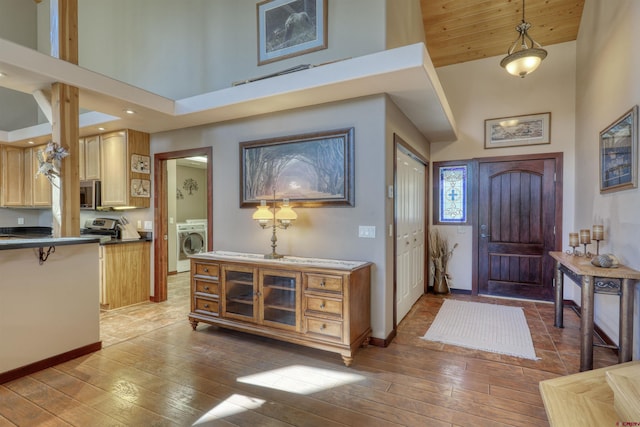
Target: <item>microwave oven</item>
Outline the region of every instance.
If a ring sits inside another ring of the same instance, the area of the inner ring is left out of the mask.
[[[101,206],[101,186],[99,180],[89,180],[85,181],[80,181],[80,209],[87,210],[95,210]]]

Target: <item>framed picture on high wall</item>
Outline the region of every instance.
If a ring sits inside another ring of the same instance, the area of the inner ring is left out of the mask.
[[[628,189],[637,187],[638,161],[638,137],[637,133],[638,119],[638,105],[633,107],[600,133],[599,141],[600,177],[600,193],[606,193]]]
[[[551,113],[536,114],[507,117],[485,120],[485,149],[544,144],[550,144],[550,133]]]
[[[327,48],[327,6],[328,0],[268,0],[257,3],[258,49],[258,65],[262,65],[287,58]]]

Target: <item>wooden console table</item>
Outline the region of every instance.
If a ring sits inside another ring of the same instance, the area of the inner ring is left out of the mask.
[[[556,260],[555,307],[555,327],[563,328],[563,305],[564,273],[581,287],[581,326],[580,371],[593,370],[594,297],[594,293],[605,293],[619,295],[620,299],[619,322],[619,363],[630,361],[632,357],[634,288],[635,283],[640,279],[640,272],[621,265],[616,268],[603,268],[592,265],[590,258],[574,256],[561,252],[549,252],[550,256]]]

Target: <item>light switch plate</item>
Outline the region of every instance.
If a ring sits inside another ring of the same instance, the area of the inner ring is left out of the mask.
[[[359,226],[359,237],[362,238],[375,238],[376,231],[376,227],[374,226],[361,226],[363,225]]]

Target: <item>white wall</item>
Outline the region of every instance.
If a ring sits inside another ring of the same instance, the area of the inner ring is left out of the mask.
[[[244,141],[355,127],[355,207],[295,208],[299,218],[292,228],[278,231],[278,249],[280,253],[302,256],[371,261],[374,265],[372,271],[372,325],[374,337],[385,338],[390,332],[388,291],[393,282],[387,279],[391,265],[385,254],[387,239],[385,231],[388,218],[386,214],[385,189],[389,179],[386,170],[387,141],[385,130],[385,96],[372,97],[273,114],[214,125],[191,128],[151,135],[151,154],[212,145],[213,189],[213,216],[214,238],[212,250],[225,250],[264,253],[270,251],[270,230],[263,230],[251,219],[253,209],[239,209],[239,143]],[[358,239],[358,225],[373,225],[379,230],[375,239]]]
[[[637,71],[640,67],[640,55],[635,45],[640,36],[640,29],[637,24],[640,19],[640,2],[633,0],[621,0],[614,2],[586,0],[577,44],[576,148],[576,164],[581,166],[576,170],[576,199],[575,228],[590,228],[592,224],[602,222],[605,226],[605,241],[601,242],[602,251],[613,253],[619,257],[621,262],[640,271],[640,254],[638,243],[640,239],[640,189],[633,189],[601,195],[599,191],[598,157],[599,133],[634,105],[640,104],[640,84]],[[595,321],[609,336],[617,340],[618,334],[618,298],[597,295],[595,301]],[[636,290],[634,330],[634,359],[640,359],[640,322],[638,312],[640,296]]]
[[[575,162],[574,158],[575,136],[575,41],[545,47],[549,54],[538,70],[523,79],[510,75],[498,65],[502,57],[494,57],[438,68],[437,73],[454,115],[458,128],[459,140],[451,143],[435,143],[431,145],[431,162],[486,157],[540,153],[563,152],[564,179],[563,184],[563,242],[568,243],[568,232],[573,229],[575,182]],[[484,121],[488,119],[544,112],[551,112],[551,143],[543,145],[493,149],[484,149]],[[449,240],[451,245],[458,243],[449,265],[453,288],[471,290],[472,226],[436,226]],[[566,295],[570,299],[573,295],[570,289]]]
[[[327,49],[261,66],[257,65],[257,0],[189,0],[186,8],[185,1],[167,0],[84,0],[79,3],[79,64],[84,67],[173,99],[178,99],[231,86],[232,82],[268,74],[302,64],[317,64],[359,56],[385,49],[385,0],[352,0],[346,1],[328,0],[328,45]]]

